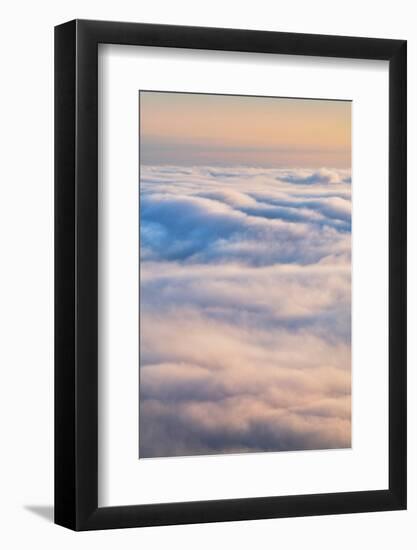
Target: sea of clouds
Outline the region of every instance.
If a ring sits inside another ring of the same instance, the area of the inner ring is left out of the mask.
[[[319,170],[154,166],[142,165],[140,185],[140,232],[141,244],[140,297],[140,457],[344,448],[351,445],[351,180],[349,171],[323,169]]]

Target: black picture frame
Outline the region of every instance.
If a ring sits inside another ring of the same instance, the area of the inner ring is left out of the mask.
[[[55,523],[76,530],[86,530],[208,522],[394,510],[406,509],[406,143],[406,41],[214,28],[206,28],[79,20],[74,20],[55,27]],[[98,507],[98,284],[98,44],[113,44],[157,46],[161,47],[380,60],[389,60],[389,489],[328,494],[317,494],[110,507]]]

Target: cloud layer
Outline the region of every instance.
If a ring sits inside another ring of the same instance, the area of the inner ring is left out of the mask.
[[[295,170],[205,167],[141,166],[141,238],[140,457],[336,448],[349,447],[351,434],[350,311],[351,189],[349,172],[340,170]]]

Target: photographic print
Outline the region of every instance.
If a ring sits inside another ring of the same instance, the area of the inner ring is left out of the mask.
[[[288,98],[149,91],[139,91],[140,277],[139,458],[336,449],[351,448],[351,101],[345,100]]]

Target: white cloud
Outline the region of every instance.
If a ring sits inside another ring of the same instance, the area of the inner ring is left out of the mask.
[[[345,171],[306,171],[210,168],[142,167],[141,194],[141,345],[140,456],[161,456],[247,451],[350,447],[350,175]]]

